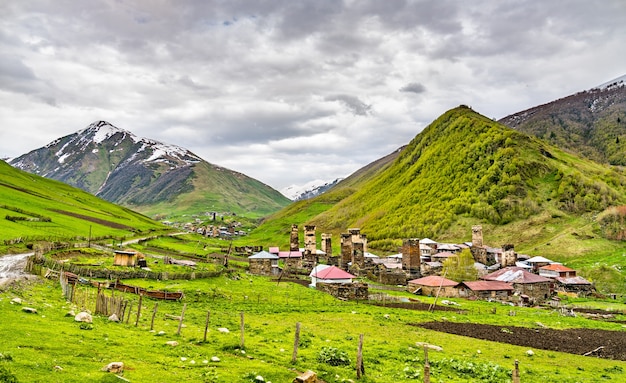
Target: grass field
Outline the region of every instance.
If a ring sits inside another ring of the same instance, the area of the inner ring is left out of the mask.
[[[135,280],[124,282],[152,289],[183,290],[186,295],[182,302],[167,302],[144,299],[141,317],[135,327],[138,297],[129,293],[124,296],[134,302],[129,323],[115,323],[96,315],[92,326],[86,329],[65,314],[73,308],[77,313],[82,307],[94,311],[95,287],[79,286],[76,293],[77,305],[63,300],[58,282],[47,280],[18,283],[0,294],[0,355],[0,368],[21,382],[115,382],[120,380],[100,369],[111,362],[120,361],[126,365],[123,378],[136,382],[257,382],[260,375],[267,382],[290,382],[302,371],[313,370],[326,382],[356,381],[355,366],[359,335],[364,335],[363,357],[365,370],[361,382],[410,382],[423,380],[423,351],[415,342],[426,342],[444,348],[441,352],[430,351],[431,382],[504,382],[509,380],[515,360],[519,360],[522,382],[566,382],[623,381],[626,377],[626,362],[607,360],[552,351],[536,350],[529,357],[528,348],[446,334],[415,327],[415,323],[434,321],[472,322],[536,328],[538,323],[551,328],[600,328],[624,332],[624,325],[576,317],[562,316],[554,309],[515,308],[516,316],[509,316],[511,308],[496,303],[456,300],[462,312],[428,312],[376,306],[359,302],[342,302],[315,290],[289,283],[278,283],[239,271],[211,279],[187,281],[165,281]],[[296,362],[292,363],[295,325],[301,322],[301,339]],[[166,319],[164,314],[179,315],[185,309],[182,331],[177,335],[178,321]],[[150,331],[153,309],[158,302],[154,331]],[[207,340],[203,341],[207,313],[210,313]],[[611,309],[624,310],[624,303],[612,302]],[[37,308],[38,314],[22,312],[24,306]],[[242,312],[244,319],[243,347],[240,329]],[[176,348],[165,344],[172,339],[180,343]],[[11,303],[16,296],[23,300],[22,305]],[[433,298],[419,297],[424,303],[431,303]],[[391,295],[409,297],[407,293],[395,292]],[[228,333],[220,332],[218,328],[228,328]],[[349,360],[346,365],[330,365]],[[626,319],[622,314],[615,319]]]

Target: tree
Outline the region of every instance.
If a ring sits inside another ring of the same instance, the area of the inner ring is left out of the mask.
[[[447,278],[459,282],[476,280],[478,277],[478,271],[474,266],[475,261],[470,249],[464,249],[454,257],[451,257],[444,261],[443,266],[443,274]]]

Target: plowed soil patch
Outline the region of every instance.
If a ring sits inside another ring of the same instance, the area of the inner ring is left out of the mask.
[[[537,349],[550,350],[582,355],[598,349],[589,355],[607,359],[626,360],[626,332],[591,329],[574,329],[558,330],[542,328],[533,329],[529,328],[508,326],[500,326],[470,323],[436,322],[414,324],[417,326],[432,330],[475,338]]]

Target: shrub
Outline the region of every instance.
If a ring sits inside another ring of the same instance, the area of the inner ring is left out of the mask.
[[[18,383],[18,380],[16,376],[7,368],[1,365],[0,366],[0,382],[9,383]]]
[[[325,363],[334,366],[341,366],[350,365],[351,362],[346,352],[333,347],[323,347],[319,353],[317,358],[319,362]]]

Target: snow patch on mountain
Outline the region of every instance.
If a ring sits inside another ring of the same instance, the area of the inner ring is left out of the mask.
[[[339,178],[332,181],[326,181],[317,179],[306,183],[302,185],[293,185],[283,188],[280,192],[285,196],[293,201],[303,200],[312,198],[323,193],[341,181],[344,178]]]
[[[626,85],[626,74],[624,75],[593,88],[594,89],[610,89],[612,88]]]

